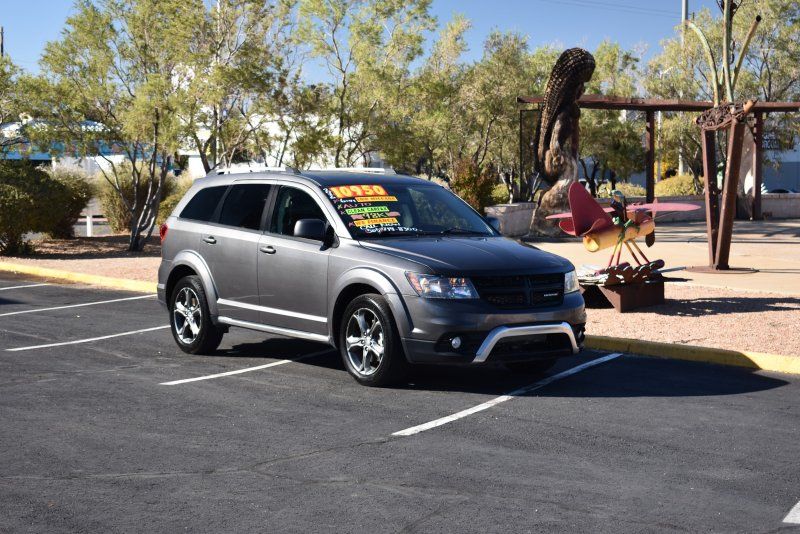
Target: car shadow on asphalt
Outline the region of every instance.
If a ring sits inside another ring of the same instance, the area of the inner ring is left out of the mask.
[[[749,369],[675,360],[626,356],[592,368],[529,394],[535,396],[595,397],[671,397],[732,395],[774,389],[789,384],[784,380],[758,374]],[[492,395],[503,395],[534,384],[538,381],[591,360],[601,354],[589,352],[579,356],[564,358],[551,370],[543,375],[515,373],[501,366],[486,365],[481,367],[420,365],[414,367],[407,380],[391,389],[466,393]],[[356,385],[347,373],[339,354],[332,349],[328,352],[309,357],[301,356],[327,350],[328,345],[295,339],[272,338],[262,342],[237,344],[228,350],[218,350],[215,356],[300,358],[296,364],[329,369],[339,371],[340,379],[348,385]]]

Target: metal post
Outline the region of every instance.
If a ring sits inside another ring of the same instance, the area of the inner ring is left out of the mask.
[[[716,136],[715,131],[702,131],[703,173],[704,177],[705,193],[706,225],[708,241],[709,259],[709,266],[713,268],[715,258],[716,246],[719,223],[719,201],[716,177]]]
[[[93,237],[93,215],[91,212],[87,212],[86,217],[86,237]]]
[[[754,191],[753,207],[752,216],[753,220],[760,220],[763,218],[762,213],[762,198],[761,193],[763,178],[763,144],[764,118],[762,112],[755,112],[754,150],[753,161]]]
[[[655,113],[651,110],[646,111],[646,120],[647,120],[645,141],[646,145],[646,202],[654,202],[654,190],[655,182],[654,178],[655,148]]]
[[[737,120],[731,127],[729,137],[727,165],[723,190],[722,207],[720,216],[719,231],[714,267],[719,270],[728,270],[730,249],[734,221],[736,214],[737,189],[740,170],[745,123]]]

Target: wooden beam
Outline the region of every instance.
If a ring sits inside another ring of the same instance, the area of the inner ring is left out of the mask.
[[[651,111],[670,111],[701,112],[713,107],[713,103],[709,101],[688,101],[672,99],[654,99],[628,98],[599,95],[584,95],[578,100],[578,104],[581,108],[592,109]],[[756,112],[760,111],[768,113],[773,112],[800,112],[800,102],[757,102],[751,111]],[[541,104],[544,98],[540,96],[519,96],[516,101],[520,104]]]
[[[762,198],[761,191],[763,180],[763,143],[764,121],[763,112],[759,111],[755,113],[755,123],[753,155],[753,170],[754,182],[752,220],[759,220],[763,219],[762,212]]]
[[[646,133],[645,137],[646,151],[645,166],[646,164],[646,202],[653,202],[655,197],[654,194],[655,178],[654,174],[655,156],[655,142],[656,138],[655,123],[655,115],[654,111],[646,111]]]

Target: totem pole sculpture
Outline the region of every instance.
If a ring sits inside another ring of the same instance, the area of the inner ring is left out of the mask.
[[[568,191],[571,184],[577,181],[578,164],[576,150],[571,141],[579,126],[580,110],[577,102],[584,92],[586,83],[591,80],[595,67],[594,57],[587,51],[579,48],[572,48],[563,52],[553,67],[545,92],[540,121],[535,136],[534,178],[533,192],[540,188],[545,189],[539,198],[537,207],[532,220],[531,228],[534,232],[549,235],[558,235],[559,228],[545,219],[548,215],[566,208]]]

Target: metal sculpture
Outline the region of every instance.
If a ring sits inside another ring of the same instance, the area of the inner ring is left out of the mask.
[[[584,246],[588,251],[593,252],[612,248],[611,256],[605,269],[591,270],[583,275],[581,282],[607,286],[648,281],[659,269],[664,267],[663,260],[650,261],[635,241],[639,238],[654,235],[656,218],[658,213],[698,210],[699,206],[681,203],[662,203],[628,204],[623,194],[618,191],[613,191],[611,206],[604,208],[592,197],[580,183],[573,183],[568,190],[570,212],[552,215],[546,218],[557,220],[559,226],[565,233],[582,238]],[[627,249],[638,267],[620,261],[623,247]]]
[[[578,165],[575,147],[568,146],[579,125],[580,109],[577,102],[584,92],[586,83],[591,80],[595,67],[594,57],[587,51],[579,48],[572,48],[563,52],[552,69],[546,88],[540,122],[534,140],[535,153],[534,162],[534,184],[532,189],[534,193],[541,187],[546,190],[540,195],[532,226],[540,232],[552,233],[552,226],[544,223],[544,216],[566,206],[567,192],[570,184],[576,182]]]

